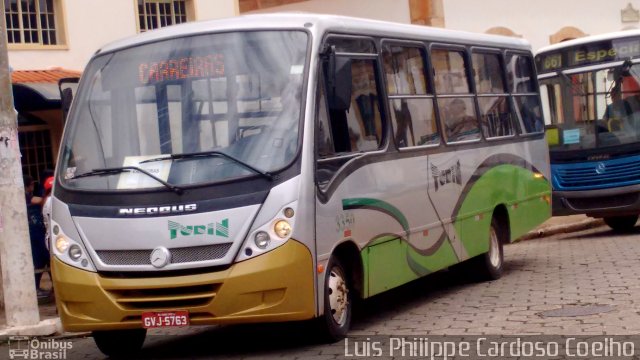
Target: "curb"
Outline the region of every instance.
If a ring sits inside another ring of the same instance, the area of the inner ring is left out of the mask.
[[[62,332],[57,334],[56,334],[49,337],[47,338],[58,339],[74,339],[79,338],[92,337],[91,332]]]
[[[87,337],[91,337],[91,332],[64,332],[59,317],[42,320],[37,325],[8,327],[0,328],[0,344],[6,343],[14,336],[55,339],[70,339]]]
[[[589,229],[601,226],[605,224],[602,219],[589,218],[576,223],[556,225],[544,228],[537,229],[530,232],[523,236],[519,239],[520,241],[533,239],[545,237],[558,234],[580,231]]]
[[[15,336],[49,336],[63,332],[62,331],[62,326],[59,318],[53,318],[40,321],[38,324],[21,326],[16,326],[6,327],[0,330],[0,337]]]

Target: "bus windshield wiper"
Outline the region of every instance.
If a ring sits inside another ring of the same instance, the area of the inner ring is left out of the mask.
[[[98,176],[105,175],[119,174],[125,172],[129,172],[136,171],[144,174],[152,178],[163,185],[176,193],[176,194],[181,195],[184,191],[184,189],[178,186],[169,183],[163,180],[143,169],[135,166],[123,166],[125,167],[106,168],[98,169],[94,169],[88,172],[77,175],[70,179],[76,179],[84,177]]]
[[[165,156],[149,159],[139,162],[139,164],[166,160],[170,160],[185,159],[201,157],[211,157],[220,156],[228,159],[256,173],[261,175],[270,180],[274,179],[271,173],[259,169],[239,159],[224,152],[216,150],[211,150],[209,151],[197,152],[177,154],[172,154]]]

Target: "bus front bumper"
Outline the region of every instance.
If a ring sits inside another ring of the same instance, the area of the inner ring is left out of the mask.
[[[585,214],[592,217],[620,216],[640,213],[640,185],[632,185],[628,186],[615,188],[584,191],[554,191],[552,196],[553,216],[560,216],[578,214]]]
[[[189,312],[190,324],[197,325],[228,323],[273,322],[311,319],[315,316],[314,270],[310,251],[298,241],[290,240],[284,245],[258,257],[237,263],[222,271],[200,274],[168,277],[124,278],[107,277],[66,265],[56,258],[51,261],[57,305],[63,326],[66,332],[142,328],[141,313],[146,312],[158,312],[185,310]]]

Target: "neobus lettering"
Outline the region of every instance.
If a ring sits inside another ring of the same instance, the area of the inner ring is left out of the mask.
[[[187,205],[167,206],[156,207],[136,208],[123,208],[119,209],[119,215],[135,215],[158,214],[164,214],[185,212],[194,211],[197,209],[197,204],[185,204]]]

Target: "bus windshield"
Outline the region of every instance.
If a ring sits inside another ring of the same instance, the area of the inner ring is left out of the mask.
[[[543,95],[547,95],[551,125],[547,130],[547,138],[552,152],[604,148],[640,142],[640,65],[632,65],[629,61],[614,67],[568,74],[560,72],[555,76],[540,81]]]
[[[163,186],[157,179],[176,186],[206,184],[279,171],[291,163],[298,151],[301,125],[303,77],[306,71],[307,33],[300,31],[252,31],[201,35],[175,38],[128,48],[95,57],[85,71],[69,120],[69,125],[62,149],[60,179],[67,188],[89,190],[114,190],[159,188]],[[134,171],[101,171],[116,168]],[[134,169],[143,169],[149,176]]]

